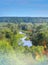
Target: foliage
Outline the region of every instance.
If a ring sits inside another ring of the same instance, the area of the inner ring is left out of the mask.
[[[45,46],[46,45],[47,47],[48,42],[47,38],[48,40],[48,28],[47,24],[43,25],[45,24],[39,26],[35,26],[37,27],[35,29],[34,27],[35,31],[33,30],[32,35],[32,39],[33,45],[38,46],[36,45],[40,45],[41,47],[41,45]]]
[[[42,56],[43,55],[44,57],[43,52],[45,47],[43,46],[46,46],[47,47],[46,50],[48,47],[48,28],[47,24],[43,24],[41,25],[29,23],[28,24],[26,23],[19,23],[21,24],[15,23],[17,24],[13,23],[5,23],[7,24],[3,23],[5,24],[0,25],[0,53],[10,53],[21,54],[19,53],[26,54],[24,55],[31,54],[35,59],[37,55]],[[27,46],[23,46],[22,43],[23,44],[21,40],[21,38],[25,37],[26,36],[27,36],[26,40],[31,40],[33,45],[34,46],[29,47]],[[18,33],[21,31],[24,33],[22,34]],[[19,44],[20,42],[22,44],[20,46]],[[22,22],[22,19],[21,20]]]

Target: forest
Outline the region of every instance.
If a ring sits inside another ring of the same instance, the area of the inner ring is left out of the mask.
[[[48,18],[24,18],[26,17],[23,18],[19,18],[21,17],[17,18],[13,17],[15,18],[6,18],[2,17],[2,19],[0,16],[0,65],[4,65],[2,64],[7,65],[48,65]]]
[[[48,17],[0,17],[0,22],[9,22],[14,23],[12,22],[17,23],[23,22],[26,23],[32,22],[30,23],[40,23],[47,22],[48,24]]]

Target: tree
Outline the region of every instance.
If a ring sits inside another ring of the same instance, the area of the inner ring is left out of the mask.
[[[45,47],[47,47],[48,41],[48,33],[47,26],[40,26],[42,25],[38,26],[38,28],[34,29],[37,31],[32,32],[32,41],[33,45],[38,46],[36,45],[40,45],[41,47],[41,45]]]

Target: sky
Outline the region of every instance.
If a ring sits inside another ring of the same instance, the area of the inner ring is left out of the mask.
[[[0,17],[7,16],[7,17],[10,16],[15,17],[13,16],[22,17],[48,17],[48,0],[0,0]]]

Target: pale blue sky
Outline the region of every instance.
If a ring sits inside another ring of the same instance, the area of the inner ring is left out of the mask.
[[[48,18],[48,0],[0,0],[0,16],[19,16],[17,17],[22,16],[20,17],[25,16],[31,17],[29,16],[34,17],[39,17],[37,16],[42,17],[46,17],[47,16]]]

